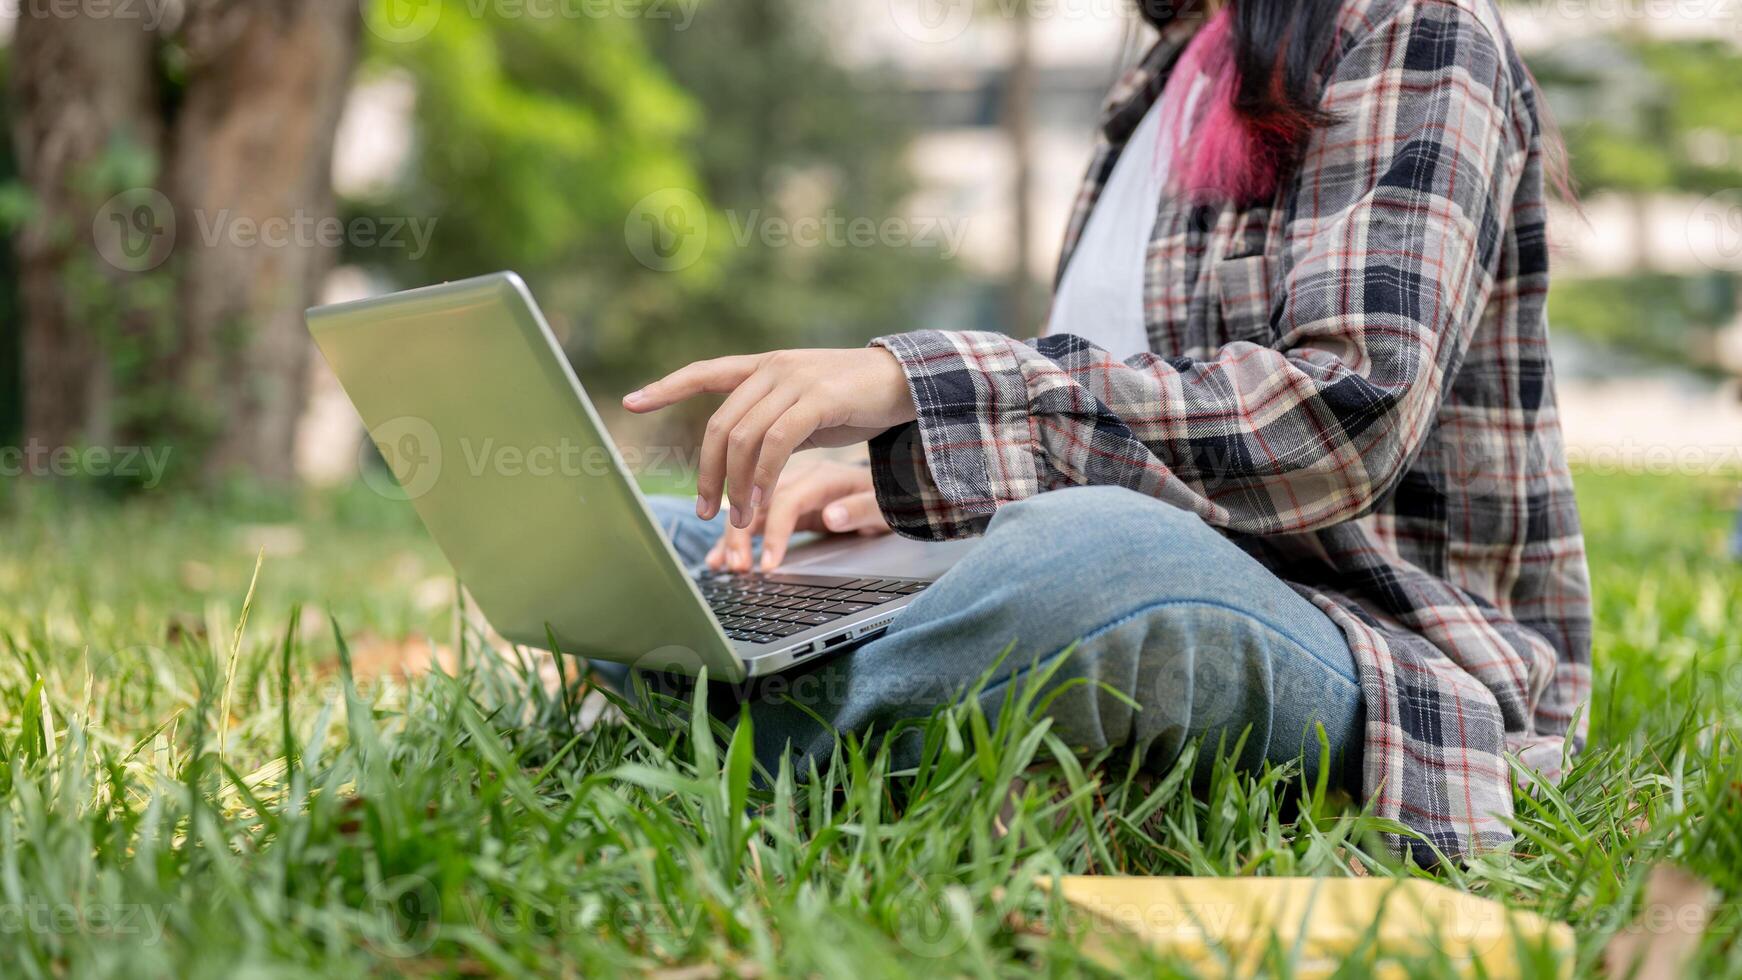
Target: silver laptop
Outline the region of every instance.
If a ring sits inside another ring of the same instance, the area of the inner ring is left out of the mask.
[[[357,409],[398,482],[392,491],[409,500],[496,630],[513,642],[543,648],[553,640],[563,652],[654,670],[670,670],[734,681],[777,671],[882,632],[904,606],[963,555],[969,545],[930,545],[891,537],[827,539],[792,550],[778,573],[737,575],[683,567],[522,280],[514,273],[500,273],[307,311],[307,322],[315,341]]]

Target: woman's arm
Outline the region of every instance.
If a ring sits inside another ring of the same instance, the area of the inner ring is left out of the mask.
[[[1299,532],[1362,515],[1399,479],[1437,413],[1443,381],[1459,362],[1490,295],[1501,230],[1531,136],[1524,113],[1514,113],[1507,59],[1487,27],[1453,1],[1409,3],[1343,55],[1326,89],[1325,107],[1340,120],[1315,134],[1298,176],[1298,214],[1292,219],[1278,346],[1232,343],[1205,361],[1144,355],[1122,362],[1075,336],[1049,336],[1025,344],[995,333],[923,331],[876,340],[902,362],[916,408],[917,423],[882,434],[871,444],[880,500],[893,527],[915,537],[954,537],[980,530],[999,506],[1049,489],[1080,484],[1118,484],[1168,500],[1219,526],[1254,533]]]
[[[1418,449],[1439,405],[1443,380],[1456,368],[1490,297],[1502,226],[1531,138],[1528,116],[1513,110],[1507,59],[1490,30],[1456,0],[1421,0],[1405,5],[1340,57],[1324,105],[1340,120],[1316,133],[1299,173],[1277,347],[1234,342],[1206,361],[1143,355],[1123,363],[1077,337],[1062,334],[1024,343],[995,333],[923,331],[881,338],[869,349],[780,351],[694,363],[624,399],[627,409],[644,413],[705,392],[729,395],[709,423],[700,460],[698,513],[711,518],[729,493],[734,526],[748,527],[795,449],[870,439],[878,498],[892,527],[908,536],[946,538],[980,531],[1000,505],[1071,484],[1130,486],[1196,512],[1212,525],[1271,534],[1328,526],[1361,515],[1391,488]]]
[[[864,442],[877,434],[912,421],[916,416],[900,364],[887,350],[871,347],[856,349],[786,350],[697,361],[623,398],[624,407],[635,413],[651,412],[700,394],[723,394],[728,396],[706,425],[698,472],[697,516],[710,520],[719,513],[722,499],[729,496],[731,526],[745,530],[773,499],[776,485],[793,451],[820,446],[842,446]]]

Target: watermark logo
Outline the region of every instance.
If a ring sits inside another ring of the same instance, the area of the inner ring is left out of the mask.
[[[438,219],[409,216],[357,216],[347,219],[297,208],[287,213],[260,215],[238,213],[228,208],[191,210],[198,245],[205,248],[266,249],[337,249],[343,247],[377,250],[405,250],[412,261],[422,260],[430,248]],[[91,226],[96,252],[116,270],[140,274],[157,268],[167,260],[181,237],[177,210],[165,195],[151,187],[131,188],[112,197],[98,209]]]
[[[1503,433],[1457,420],[1444,422],[1439,428],[1440,438],[1436,449],[1448,489],[1458,490],[1468,499],[1484,499],[1502,495],[1508,475],[1516,470],[1517,463]]]
[[[897,938],[903,948],[916,956],[935,959],[954,955],[966,945],[968,938],[963,931],[963,922],[971,918],[972,903],[969,894],[955,878],[940,872],[927,876],[908,891],[909,900],[899,908]]]
[[[960,253],[968,232],[968,218],[959,218],[847,215],[830,208],[818,214],[790,216],[758,209],[724,211],[725,227],[733,247],[744,249],[758,243],[769,249],[865,249],[882,247],[928,249],[947,261]],[[664,272],[678,271],[695,264],[703,255],[716,225],[700,196],[684,188],[666,188],[643,197],[631,210],[625,223],[625,240],[632,255],[647,268]]]
[[[439,436],[433,425],[423,418],[403,416],[382,423],[369,431],[370,441],[379,453],[391,476],[383,473],[369,462],[367,443],[360,447],[360,471],[365,484],[376,493],[390,500],[407,501],[418,499],[434,488],[442,473],[443,457]]]
[[[380,881],[368,890],[365,910],[386,926],[385,931],[374,937],[378,949],[387,956],[398,958],[416,957],[428,953],[437,939],[442,916],[440,895],[433,883],[422,875],[411,874],[392,877]]]
[[[413,43],[428,36],[439,24],[442,14],[442,0],[375,0],[364,5],[364,21],[370,31],[385,42],[401,44]]]
[[[625,240],[632,255],[647,268],[663,272],[679,271],[694,265],[704,254],[708,240],[710,220],[705,203],[693,192],[683,188],[665,188],[644,197],[631,209],[624,226]]]
[[[1711,194],[1694,206],[1685,225],[1688,244],[1698,262],[1713,270],[1728,271],[1742,268],[1742,189],[1728,189]]]
[[[1140,713],[1159,717],[1145,726],[1151,730],[1180,726],[1196,731],[1225,731],[1230,745],[1240,736],[1235,728],[1238,691],[1242,690],[1242,652],[1264,642],[1249,623],[1220,609],[1206,607],[1190,612],[1186,621],[1169,626],[1194,635],[1191,643],[1162,653],[1161,662],[1148,668],[1148,695],[1138,699]],[[1092,696],[1093,688],[1077,688]]]
[[[890,14],[897,29],[908,38],[924,43],[946,43],[957,39],[966,31],[974,16],[975,0],[890,0]]]
[[[175,210],[168,198],[154,188],[133,188],[112,196],[98,211],[92,225],[93,239],[98,253],[113,267],[126,272],[146,272],[161,266],[173,251],[177,232]]]
[[[688,697],[693,692],[694,676],[707,660],[697,651],[679,643],[654,648],[636,657],[622,674],[623,689],[618,692],[639,703],[641,707],[675,726],[687,724]]]
[[[506,478],[516,480],[588,481],[609,477],[630,478],[637,476],[684,482],[692,481],[699,464],[699,449],[672,445],[623,445],[617,453],[601,442],[565,437],[547,441],[518,442],[464,433],[451,435],[445,442],[430,421],[405,415],[385,422],[371,430],[369,440],[358,445],[358,470],[365,483],[378,494],[396,501],[412,500],[427,494],[440,479]],[[575,481],[566,492],[584,495],[587,487]],[[376,462],[376,452],[386,464],[385,472]]]
[[[1470,898],[1459,892],[1433,892],[1421,900],[1423,920],[1432,924],[1427,939],[1435,949],[1458,961],[1485,959],[1500,943],[1511,938],[1511,926],[1505,908],[1495,903]],[[1415,895],[1395,894],[1388,899],[1395,902],[1414,901]]]

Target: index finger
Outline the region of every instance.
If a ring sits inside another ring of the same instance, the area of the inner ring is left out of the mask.
[[[761,355],[734,355],[692,363],[624,397],[623,406],[630,411],[640,413],[655,411],[696,395],[706,393],[726,393],[734,390],[755,371],[761,360]]]
[[[716,567],[710,560],[710,566],[716,570],[727,569],[737,572],[744,572],[749,570],[752,560],[752,537],[756,530],[754,526],[743,528],[739,528],[727,522],[724,530],[710,557],[716,552],[719,557],[719,563]]]
[[[853,474],[825,474],[811,475],[785,493],[777,493],[768,510],[762,545],[762,570],[771,571],[779,566],[784,559],[791,536],[801,527],[812,529],[820,527],[817,516],[824,506],[850,492],[855,483]]]
[[[817,510],[826,496],[828,488],[813,481],[775,494],[768,507],[762,542],[761,565],[763,571],[769,571],[779,566],[784,557],[787,545],[803,516]]]

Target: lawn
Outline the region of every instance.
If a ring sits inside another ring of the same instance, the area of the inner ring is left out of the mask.
[[[766,792],[752,784],[743,734],[713,730],[677,710],[587,726],[575,664],[560,673],[543,654],[502,657],[456,614],[450,573],[405,507],[356,491],[290,500],[242,497],[200,504],[169,497],[110,504],[37,487],[0,490],[0,974],[10,977],[395,975],[484,973],[852,976],[1171,971],[1134,946],[1112,945],[1124,964],[1090,961],[1062,926],[1066,916],[1035,883],[1058,873],[1410,876],[1371,843],[1378,826],[1347,801],[1297,786],[1289,770],[1244,777],[1225,771],[1195,794],[1177,778],[1138,783],[1122,768],[1078,764],[1015,702],[993,726],[966,711],[929,720],[932,763],[918,774],[893,772],[877,754],[850,747],[813,780],[778,772]],[[1708,879],[1724,900],[1698,954],[1700,975],[1742,975],[1734,902],[1742,893],[1742,572],[1723,555],[1736,479],[1589,475],[1580,478],[1599,607],[1591,746],[1562,785],[1520,794],[1517,850],[1435,873],[1439,880],[1574,924],[1580,974],[1594,971],[1612,934],[1677,928],[1634,924],[1648,872],[1676,863]],[[1404,963],[1410,973],[1446,973],[1443,957]]]

